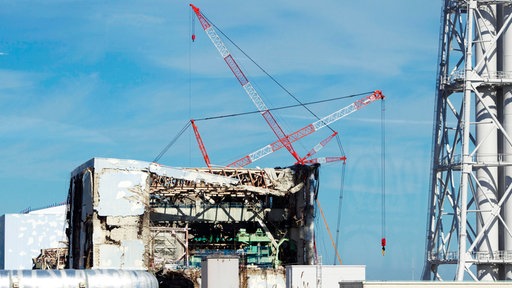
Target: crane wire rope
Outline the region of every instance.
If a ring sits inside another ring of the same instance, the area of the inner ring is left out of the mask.
[[[192,41],[186,41],[189,43],[188,47],[189,51],[188,56],[188,70],[189,68],[188,79],[189,84],[188,91],[189,102],[188,113],[188,119],[192,118],[191,114],[192,110],[192,46],[193,48],[192,42],[194,42],[195,38],[195,18],[192,11],[190,9],[189,14],[189,21],[190,25],[189,30],[189,35],[192,35]],[[191,150],[192,144],[192,133],[189,133],[188,145],[189,149],[188,153],[189,159],[189,167],[191,164],[192,154]]]
[[[334,240],[331,232],[328,225],[327,220],[324,213],[319,201],[317,197],[315,200],[320,212],[325,225],[326,226],[329,237],[334,248],[335,245],[335,241]],[[336,257],[340,263],[341,265],[341,258],[337,250],[335,250],[335,253]]]
[[[327,248],[327,246],[325,242],[325,232],[322,228],[320,217],[318,217],[318,209],[315,209],[314,212],[314,221],[315,228],[318,227],[320,228],[314,230],[315,244],[317,248],[316,247],[315,253],[318,255],[318,249],[322,250],[323,255],[328,255]],[[320,237],[320,241],[317,241],[317,235],[319,239]],[[317,260],[318,256],[316,256]]]
[[[191,124],[188,120],[187,123],[180,131],[163,149],[159,154],[155,157],[154,162],[158,162],[161,158],[179,138]],[[251,114],[260,113],[260,111],[250,111],[246,112],[230,114],[194,119],[196,122],[199,121],[211,120],[216,119],[242,116]],[[365,92],[363,93],[355,94],[327,99],[303,103],[303,105],[311,105],[328,102],[349,98],[355,97],[367,94],[372,92]],[[273,108],[268,109],[270,110],[279,110],[293,108],[302,105],[297,104],[295,105],[291,105]],[[343,156],[344,154],[343,148],[339,139],[339,135],[336,136],[338,144]]]
[[[334,101],[344,99],[351,98],[371,93],[373,92],[363,92],[365,93],[361,93],[344,96],[337,97],[321,100],[292,105],[282,106],[268,109],[269,111],[273,111],[286,109],[316,104]],[[210,120],[224,118],[234,117],[247,115],[261,113],[261,111],[255,110],[253,111],[244,112],[229,114],[206,117],[202,118],[194,119],[196,122],[199,121]]]
[[[270,74],[260,65],[251,57],[243,50],[232,40],[218,27],[203,13],[202,12],[203,17],[221,34],[235,47],[255,65],[276,84],[299,104],[298,106],[302,106],[303,107],[312,115],[319,120],[321,119],[311,110],[295,96]],[[326,123],[326,127],[330,129],[332,132],[336,132],[327,124]]]
[[[341,215],[343,199],[344,189],[344,185],[345,173],[346,163],[344,162],[343,161],[342,166],[340,182],[340,186],[338,204],[338,213],[337,217],[336,234],[336,240],[334,248],[336,253],[338,256],[339,238],[341,222]],[[340,147],[343,156],[344,154],[345,156],[341,143],[341,141],[338,135],[336,135],[336,139],[339,147]],[[339,264],[341,265],[342,263],[340,257],[338,257]],[[332,264],[336,265],[336,258],[334,258],[334,263]]]
[[[191,122],[189,121],[187,121],[186,125],[182,128],[178,134],[169,142],[155,158],[153,161],[154,162],[158,162],[161,158],[174,144],[187,129],[191,126]]]
[[[385,193],[386,185],[385,179],[386,175],[385,171],[386,153],[386,149],[385,143],[386,145],[385,124],[385,101],[381,101],[381,214],[381,229],[382,229],[381,233],[382,239],[381,237],[382,254],[384,257],[386,250],[386,191]]]

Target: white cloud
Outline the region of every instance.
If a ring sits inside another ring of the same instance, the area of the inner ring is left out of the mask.
[[[85,128],[60,122],[37,118],[18,117],[14,116],[12,117],[0,117],[0,134],[4,134],[4,139],[14,139],[18,140],[25,139],[29,139],[34,142],[35,146],[40,141],[49,139],[56,142],[87,143],[113,143],[112,139],[99,131],[90,130]]]
[[[37,73],[28,72],[12,70],[0,69],[0,91],[4,91],[0,97],[5,97],[10,92],[18,91],[20,89],[26,90],[27,89],[34,88],[38,81],[44,78],[44,75]]]

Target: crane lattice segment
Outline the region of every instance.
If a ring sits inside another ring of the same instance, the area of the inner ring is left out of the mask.
[[[312,124],[316,131],[346,116],[373,102],[374,100],[385,99],[381,92],[382,91],[378,90],[370,95],[358,100],[351,104],[317,121]]]
[[[347,116],[356,111],[377,100],[383,100],[385,97],[380,90],[376,90],[370,95],[364,97],[354,102],[349,105],[338,110],[313,123],[306,126],[286,136],[287,139],[292,143],[299,140],[304,137],[309,135],[330,124]],[[229,167],[243,167],[268,155],[284,147],[281,141],[276,141],[251,153],[250,154],[227,165]]]
[[[244,89],[254,104],[260,112],[279,140],[278,140],[290,153],[298,162],[300,158],[294,149],[290,141],[271,113],[258,93],[247,78],[213,27],[203,15],[200,11],[200,9],[192,4],[190,5],[195,13],[207,35],[223,58],[228,66]]]
[[[305,160],[304,159],[304,164],[315,164],[317,163],[322,164],[339,161],[346,161],[346,157],[344,156],[339,156],[334,157],[321,157]]]
[[[303,162],[310,157],[315,154],[326,146],[326,145],[339,133],[335,131],[335,132],[322,141],[316,145],[302,158],[302,162]]]

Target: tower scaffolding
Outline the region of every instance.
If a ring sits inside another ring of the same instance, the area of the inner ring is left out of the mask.
[[[427,226],[425,262],[423,274],[423,280],[466,280],[485,281],[512,280],[512,181],[512,31],[511,27],[512,1],[445,0],[442,10],[433,134],[430,193]]]

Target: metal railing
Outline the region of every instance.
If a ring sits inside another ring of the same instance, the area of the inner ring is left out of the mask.
[[[480,263],[512,263],[512,250],[500,250],[496,251],[483,251],[473,252],[468,255],[472,258],[466,260],[467,262]],[[448,262],[453,262],[459,260],[459,253],[456,251],[449,251],[447,252],[429,252],[428,257],[431,261]]]
[[[493,72],[487,72],[479,74],[478,76],[484,79],[512,79],[512,71],[495,71]],[[463,70],[457,70],[449,76],[449,83],[458,82],[465,80],[465,71]]]
[[[500,154],[473,155],[469,160],[472,164],[504,164],[508,162],[512,163],[512,154],[498,153]],[[462,164],[462,157],[459,153],[458,155],[454,155],[450,161],[450,155],[443,157],[439,163],[444,166],[454,165],[458,165]]]

